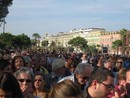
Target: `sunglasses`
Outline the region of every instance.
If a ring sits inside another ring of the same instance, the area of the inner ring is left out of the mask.
[[[28,83],[33,82],[29,79],[18,79],[19,82],[23,83],[25,80],[27,84]]]
[[[116,63],[121,63],[122,65],[122,62],[118,62]]]
[[[110,84],[105,84],[101,82],[99,82],[109,89],[114,89],[115,88],[114,85]]]
[[[33,81],[37,82],[35,81],[42,82],[42,80],[40,79],[36,79]]]

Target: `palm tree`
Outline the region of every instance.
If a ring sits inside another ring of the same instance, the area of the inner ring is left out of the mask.
[[[123,28],[125,29],[121,29],[120,31],[120,35],[122,42],[122,55],[126,54],[125,53],[126,38],[127,30],[128,29]]]
[[[37,33],[35,33],[31,36],[34,37],[36,45],[39,46],[40,44],[40,40],[41,36]]]
[[[117,55],[118,55],[119,45],[120,47],[122,45],[122,41],[121,40],[117,40],[113,42],[112,43],[112,48],[116,50],[117,51]]]

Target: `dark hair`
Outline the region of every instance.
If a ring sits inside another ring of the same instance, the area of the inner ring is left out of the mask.
[[[24,58],[22,57],[24,56],[15,56],[12,61],[12,66],[14,73],[16,71],[15,62],[15,61],[17,58],[21,58],[23,61],[23,65],[24,63],[23,67],[26,67],[26,63]]]
[[[23,98],[21,89],[20,88],[19,84],[15,77],[13,76],[14,75],[8,72],[4,72],[0,74],[0,89],[5,90],[3,91],[10,92],[11,90],[12,94],[12,98]]]
[[[102,67],[99,67],[95,68],[93,72],[92,72],[88,83],[88,87],[89,85],[90,87],[93,80],[97,80],[98,82],[102,82],[106,80],[107,80],[108,76],[112,77],[113,79],[114,77],[114,75],[112,71],[106,68]]]
[[[0,69],[3,71],[9,64],[10,66],[10,62],[8,60],[0,59]]]
[[[39,75],[43,77],[43,80],[45,80],[45,76],[42,72],[38,71],[36,71],[35,75],[34,73],[34,78]]]
[[[81,92],[80,90],[76,84],[70,80],[65,80],[61,82],[56,84],[57,85],[54,85],[49,94],[49,97],[47,98],[63,98],[76,97],[83,94]]]

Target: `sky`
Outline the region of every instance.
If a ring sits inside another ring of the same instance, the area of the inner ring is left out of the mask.
[[[74,29],[74,28],[78,29],[93,28],[103,28],[107,30],[105,31],[117,31],[122,29],[123,28],[130,30],[130,0],[13,0],[13,4],[9,7],[9,13],[6,18],[5,32],[9,32],[13,34],[14,35],[16,35],[24,33],[30,37],[35,33],[37,33],[42,37],[44,37],[46,32],[50,35],[54,35],[59,33],[57,32],[68,32]],[[2,28],[1,26],[0,31],[1,32],[2,32]]]

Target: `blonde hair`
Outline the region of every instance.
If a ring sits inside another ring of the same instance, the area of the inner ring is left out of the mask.
[[[56,84],[57,85],[54,85],[49,94],[49,97],[47,98],[64,98],[75,97],[75,98],[81,95],[82,96],[81,92],[77,85],[73,82],[70,80],[65,80],[61,82]]]
[[[117,77],[118,81],[121,80],[125,80],[125,70],[127,69],[123,68],[119,70],[117,75],[119,75]]]

